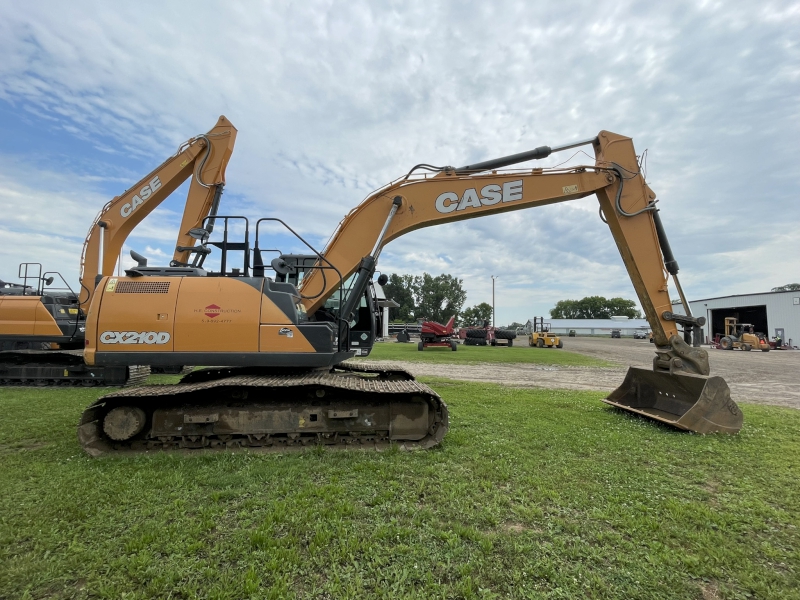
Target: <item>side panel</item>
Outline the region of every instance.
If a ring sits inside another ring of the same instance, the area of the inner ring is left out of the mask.
[[[274,303],[265,293],[261,300],[261,318],[260,320],[262,324],[289,325],[292,324],[292,321],[281,308]]]
[[[39,302],[39,297],[5,297],[0,300],[0,335],[32,335],[35,327],[35,312],[36,306]]]
[[[57,323],[54,317],[42,303],[38,302],[35,309],[35,318],[34,335],[39,336],[55,336],[59,337],[64,335]]]
[[[314,353],[315,349],[303,335],[300,330],[296,325],[260,325],[260,351],[269,353],[282,352],[294,353],[301,352]]]
[[[181,278],[112,278],[102,281],[102,296],[96,292],[87,322],[87,340],[92,333],[91,340],[98,352],[169,352],[173,350],[173,331],[175,319],[175,308],[182,282]],[[100,312],[95,314],[97,304]],[[94,323],[95,317],[97,321],[96,329]]]
[[[41,302],[40,296],[5,296],[0,299],[0,335],[22,335],[27,336],[36,335],[61,337],[63,334],[52,316]]]
[[[260,319],[262,296],[261,290],[235,278],[221,277],[183,278],[176,309],[174,348],[176,352],[258,352]]]

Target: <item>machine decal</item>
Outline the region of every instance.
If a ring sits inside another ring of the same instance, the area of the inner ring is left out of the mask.
[[[514,181],[506,182],[501,185],[497,184],[490,184],[481,188],[479,196],[476,188],[468,188],[459,199],[458,193],[446,192],[436,197],[435,206],[437,211],[444,214],[464,210],[470,207],[478,208],[522,199],[523,195],[523,179]]]
[[[242,312],[242,310],[237,308],[223,308],[215,304],[210,304],[203,308],[199,309],[194,309],[194,314],[201,314],[208,318],[201,319],[201,323],[214,323],[219,324],[228,323],[232,323],[233,319],[223,318],[219,318],[220,316],[238,314]]]
[[[289,328],[284,327],[279,330],[278,334],[286,336],[288,338],[293,338],[293,330]]]
[[[167,332],[157,332],[153,331],[145,332],[125,331],[121,332],[117,331],[105,331],[100,336],[100,342],[104,344],[166,344],[170,339],[170,334]]]
[[[108,280],[105,291],[108,292],[114,292],[117,284],[117,278],[112,278]]]
[[[579,187],[576,183],[575,185],[563,186],[562,190],[564,195],[576,193],[579,191]]]
[[[144,203],[154,192],[160,188],[162,184],[158,176],[155,176],[149,183],[141,188],[138,194],[135,195],[130,203],[126,203],[120,208],[120,213],[123,218],[127,218],[138,206]]]

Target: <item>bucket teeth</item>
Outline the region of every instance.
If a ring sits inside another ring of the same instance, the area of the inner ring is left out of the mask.
[[[701,433],[724,433],[735,434],[741,429],[743,417],[740,409],[731,398],[728,386],[722,377],[661,372],[635,367],[630,367],[622,384],[602,401],[612,406],[665,423],[680,429]]]

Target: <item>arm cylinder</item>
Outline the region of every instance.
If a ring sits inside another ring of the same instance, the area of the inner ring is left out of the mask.
[[[654,222],[658,237],[659,244],[662,252],[666,269],[674,277],[679,272],[679,266],[673,254],[661,220],[658,210],[652,211]]]

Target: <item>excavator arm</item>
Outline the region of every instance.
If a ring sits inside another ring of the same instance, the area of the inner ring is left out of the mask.
[[[594,146],[595,165],[565,169],[498,171],[503,167],[548,155],[554,150],[570,148],[578,144],[554,148],[542,147],[527,153],[458,168],[442,167],[435,176],[401,178],[372,194],[344,218],[323,253],[319,266],[334,266],[344,281],[354,274],[339,315],[346,323],[373,275],[381,248],[396,237],[423,227],[582,198],[594,194],[598,197],[602,219],[608,224],[654,336],[656,348],[652,372],[632,367],[623,383],[605,402],[694,432],[738,431],[742,421],[741,412],[731,399],[726,382],[718,377],[709,377],[708,353],[690,343],[706,320],[692,317],[677,277],[678,267],[669,245],[656,206],[656,197],[643,178],[631,138],[605,131],[587,142]],[[338,287],[340,280],[331,276],[329,270],[315,268],[304,277],[300,290],[307,313],[312,315]],[[672,275],[686,310],[686,315],[674,315],[668,287],[668,275]],[[685,329],[679,336],[678,324]]]
[[[177,152],[120,196],[116,196],[104,206],[91,225],[84,244],[81,259],[80,281],[81,285],[80,304],[86,308],[90,305],[97,281],[103,276],[112,274],[124,242],[135,227],[193,174],[186,202],[172,263],[176,265],[187,264],[196,240],[189,231],[200,227],[207,216],[216,214],[225,180],[225,169],[233,151],[237,130],[225,116],[221,116],[216,124],[208,133],[199,135],[183,143]],[[214,225],[207,225],[209,234]]]
[[[405,233],[434,225],[582,198],[593,194],[598,197],[602,213],[609,226],[649,322],[652,326],[656,343],[663,346],[677,332],[676,321],[664,318],[664,313],[671,313],[671,302],[667,285],[667,274],[656,224],[655,195],[641,175],[631,138],[603,131],[592,142],[596,155],[595,165],[564,170],[531,169],[509,172],[488,171],[480,165],[445,169],[435,176],[422,179],[404,178],[374,193],[345,217],[322,255],[346,278],[356,271],[364,258]],[[303,301],[309,315],[317,310],[337,288],[338,280],[315,268],[302,282],[301,291],[311,297]],[[399,198],[398,208],[379,242],[379,237],[395,198]]]

